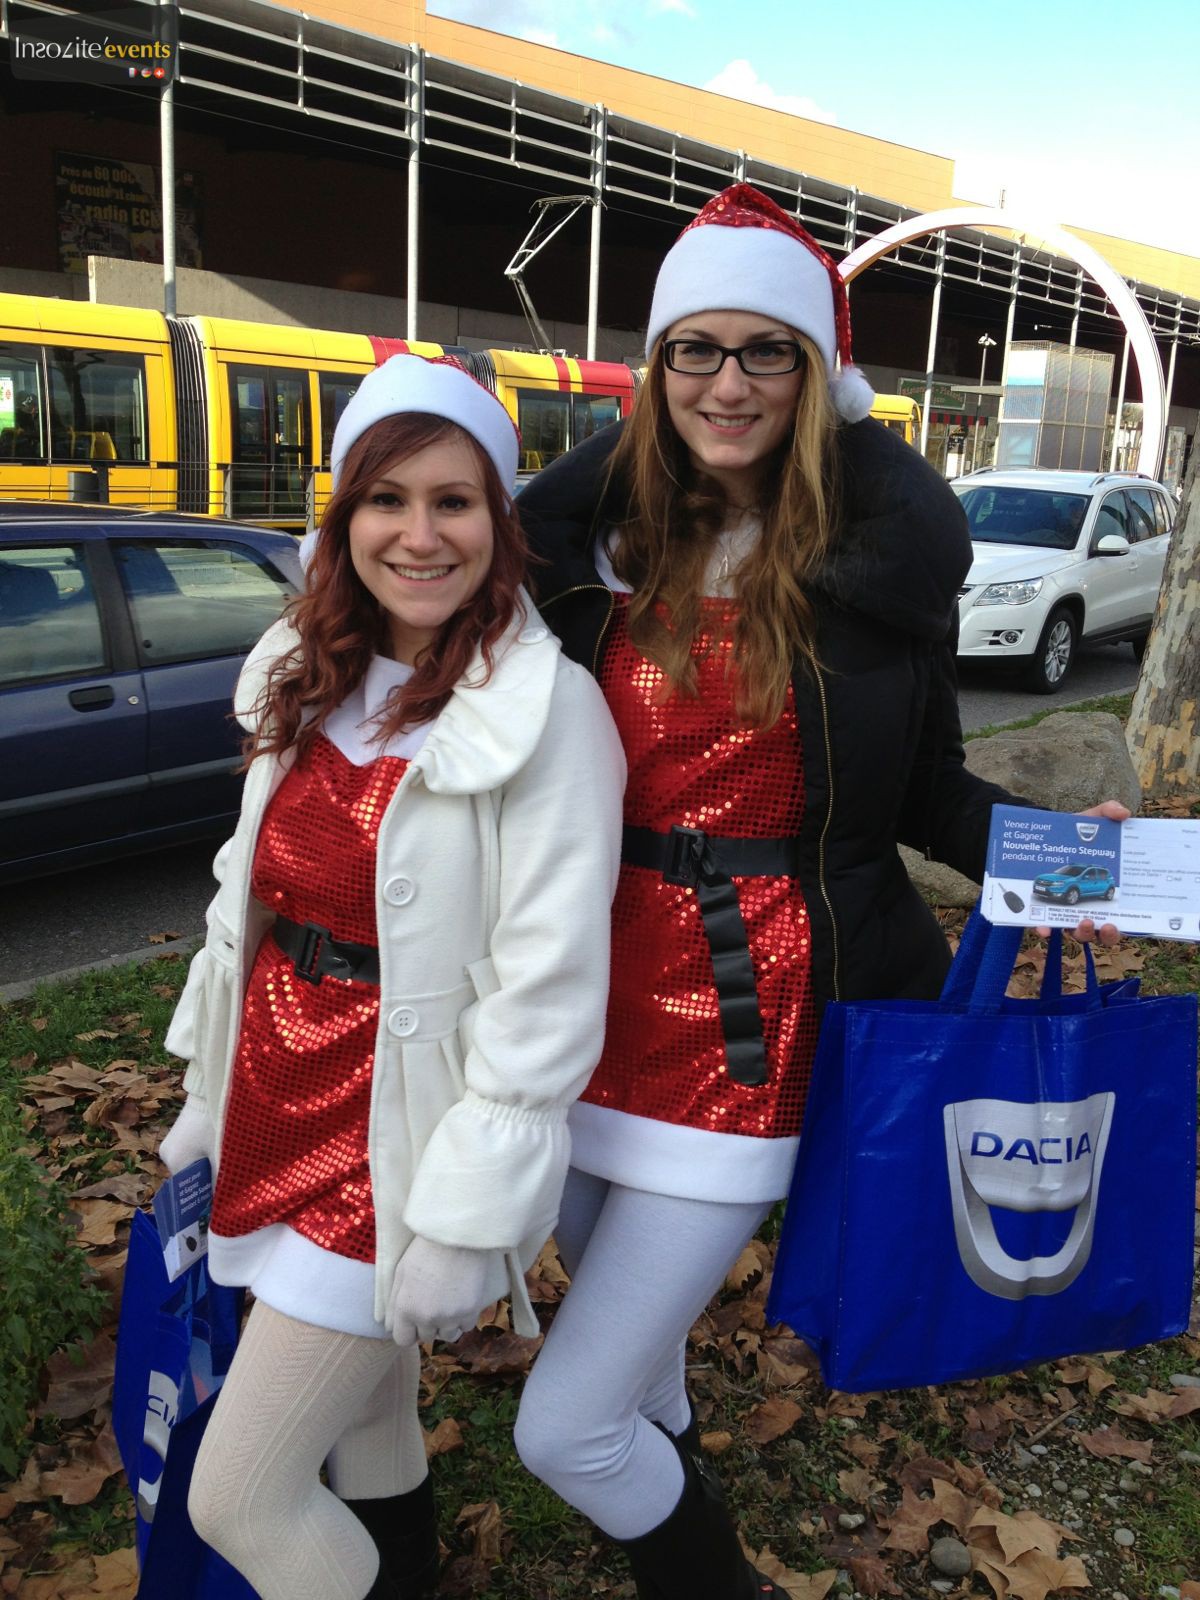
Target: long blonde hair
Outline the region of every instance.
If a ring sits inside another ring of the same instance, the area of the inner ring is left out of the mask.
[[[806,590],[836,536],[838,514],[833,444],[837,420],[829,396],[823,356],[808,337],[797,335],[808,359],[790,438],[764,467],[761,535],[735,575],[738,615],[732,632],[736,704],[752,725],[768,726],[781,716],[796,654],[816,666],[813,607]],[[628,490],[628,516],[621,522],[613,570],[633,588],[629,614],[630,639],[664,671],[675,693],[696,694],[696,669],[692,651],[700,626],[706,569],[729,510],[717,482],[697,471],[672,423],[666,401],[662,342],[653,353],[644,384],[612,458],[612,474]]]

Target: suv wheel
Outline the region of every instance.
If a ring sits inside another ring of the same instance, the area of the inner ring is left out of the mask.
[[[1080,896],[1077,888],[1071,887],[1067,892],[1064,898],[1067,904],[1072,906],[1078,903]]]
[[[1068,676],[1073,661],[1077,640],[1076,621],[1070,610],[1065,607],[1060,607],[1052,611],[1046,622],[1034,654],[1024,674],[1025,686],[1033,692],[1047,695],[1057,693]]]

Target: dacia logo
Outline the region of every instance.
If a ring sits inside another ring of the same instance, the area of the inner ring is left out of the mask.
[[[1089,843],[1095,840],[1099,832],[1099,823],[1078,821],[1074,824],[1078,838],[1085,843]]]
[[[1085,1268],[1091,1252],[1104,1158],[1116,1105],[1115,1093],[1102,1092],[1074,1102],[1019,1102],[987,1098],[948,1104],[943,1109],[947,1170],[956,1243],[963,1266],[974,1283],[988,1293],[1008,1300],[1059,1293],[1073,1282]],[[1015,1257],[999,1242],[993,1210],[1024,1214],[1073,1212],[1067,1239],[1052,1255]]]
[[[1006,1148],[1004,1138],[996,1132],[978,1129],[971,1137],[970,1156],[1000,1157],[1004,1161],[1021,1160],[1036,1164],[1060,1165],[1079,1160],[1092,1153],[1091,1139],[1086,1129],[1077,1139],[1069,1135],[1040,1137],[1036,1143],[1030,1137],[1017,1137]]]

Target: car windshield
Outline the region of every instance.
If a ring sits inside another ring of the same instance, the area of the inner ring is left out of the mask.
[[[1059,869],[1050,876],[1075,878],[1081,876],[1086,869],[1078,865],[1074,865]]]
[[[971,537],[974,542],[989,542],[1066,550],[1075,547],[1089,502],[1087,496],[1039,489],[993,485],[980,485],[956,490],[966,512]]]

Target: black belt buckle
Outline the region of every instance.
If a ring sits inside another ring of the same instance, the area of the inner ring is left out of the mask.
[[[703,830],[673,825],[667,837],[666,846],[666,860],[661,873],[664,882],[674,885],[695,888],[699,882],[703,855],[707,842],[707,836]]]
[[[321,952],[323,944],[331,938],[329,928],[307,921],[301,928],[302,938],[300,952],[293,959],[293,968],[296,975],[303,980],[315,986],[320,984],[322,976]]]

